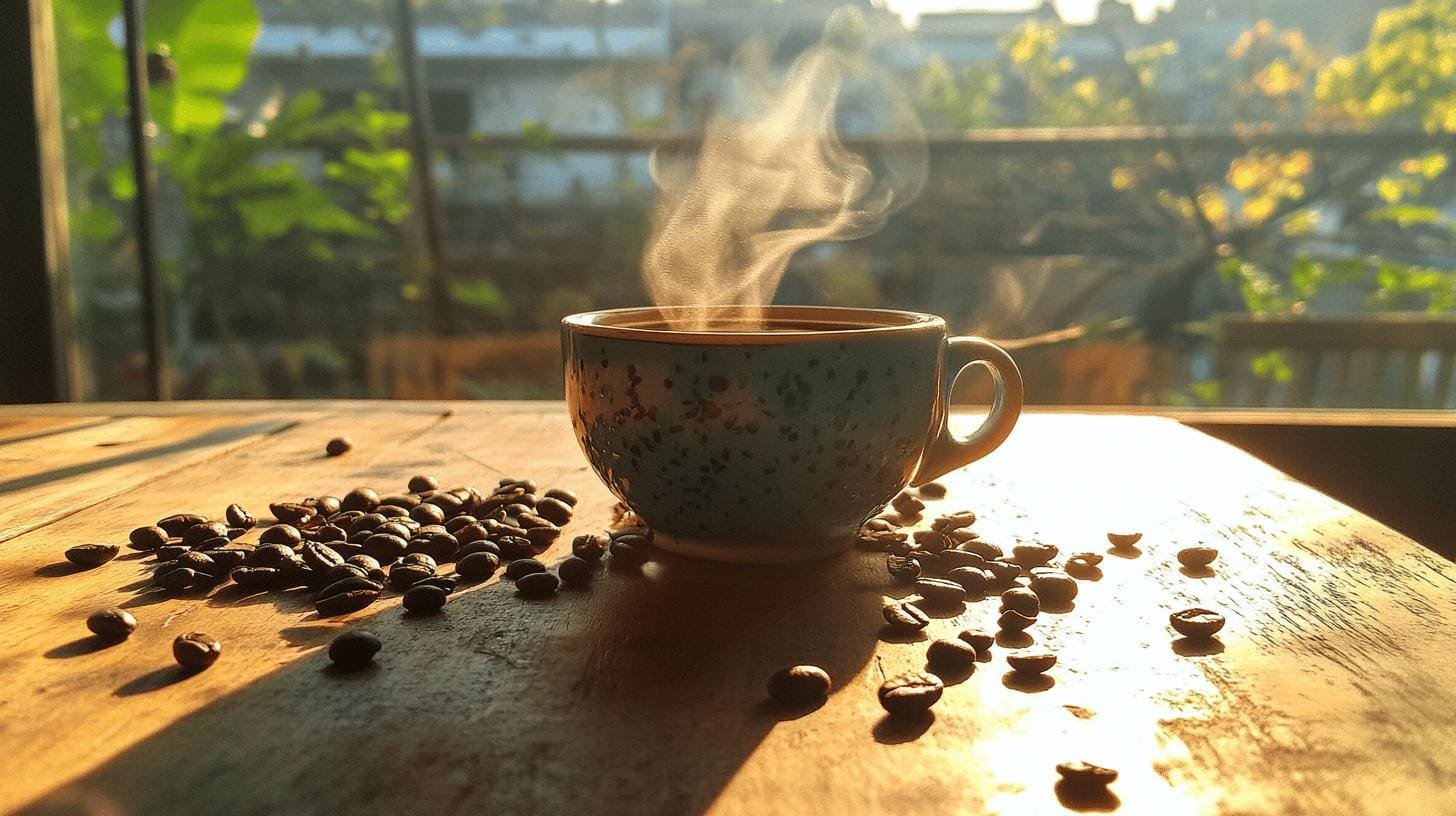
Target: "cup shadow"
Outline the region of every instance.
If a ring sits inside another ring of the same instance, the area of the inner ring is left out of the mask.
[[[365,801],[373,812],[474,812],[505,807],[514,812],[702,812],[709,806],[776,724],[811,713],[813,706],[785,707],[767,701],[765,681],[778,668],[802,662],[822,666],[837,683],[860,673],[876,649],[877,626],[855,623],[880,619],[878,588],[853,589],[865,581],[863,562],[852,554],[818,564],[753,567],[713,564],[662,554],[639,576],[598,575],[588,592],[563,592],[548,602],[524,603],[507,581],[455,593],[440,616],[407,620],[396,608],[350,622],[349,628],[367,628],[384,642],[374,666],[363,672],[333,672],[322,648],[201,708],[20,812],[42,814],[80,794],[104,797],[118,813],[332,814],[351,811]],[[114,691],[120,696],[158,692],[191,676],[169,666],[137,677]],[[304,620],[283,629],[284,638],[304,647],[322,647],[339,628]],[[875,739],[892,742],[914,739],[929,722],[876,726]]]

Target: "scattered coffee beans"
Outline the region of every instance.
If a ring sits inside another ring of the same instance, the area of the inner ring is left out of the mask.
[[[300,503],[284,502],[278,502],[269,504],[269,510],[278,522],[296,527],[304,527],[318,514],[313,506]]]
[[[545,491],[541,496],[545,499],[553,499],[564,503],[574,508],[578,503],[578,496],[572,491],[566,488],[554,487]]]
[[[1094,792],[1103,790],[1118,778],[1118,772],[1113,769],[1099,766],[1083,761],[1059,763],[1056,768],[1064,783],[1075,790],[1085,792]]]
[[[246,566],[235,568],[231,574],[231,579],[240,587],[251,590],[265,590],[271,588],[277,581],[279,577],[279,569],[272,567],[255,567]]]
[[[919,495],[927,498],[936,499],[943,498],[948,492],[946,486],[939,482],[932,481],[921,485],[918,489]]]
[[[973,511],[966,510],[942,515],[932,521],[931,527],[935,530],[947,532],[968,527],[974,524],[977,519],[977,515]]]
[[[770,697],[776,700],[795,703],[812,702],[823,699],[828,693],[831,687],[831,679],[827,672],[819,667],[811,665],[796,665],[781,669],[772,675],[767,684],[767,690]]]
[[[382,645],[378,637],[366,631],[360,630],[351,630],[338,635],[330,644],[328,651],[329,658],[338,669],[344,671],[357,671],[365,668],[373,662],[374,657],[380,650]]]
[[[370,589],[356,589],[326,596],[315,601],[314,606],[317,614],[323,617],[328,617],[346,614],[358,611],[365,608],[374,602],[379,596],[380,592]]]
[[[581,534],[572,540],[572,552],[573,556],[589,561],[596,561],[601,559],[605,554],[610,543],[610,539],[605,535],[597,533]]]
[[[1014,610],[1007,610],[998,617],[997,623],[1002,631],[1011,632],[1022,632],[1036,621],[1036,616],[1028,616]]]
[[[549,572],[535,572],[523,576],[515,582],[517,591],[524,597],[533,598],[541,598],[555,594],[560,586],[560,579],[555,575]]]
[[[441,587],[421,582],[410,587],[403,596],[402,604],[407,611],[420,614],[434,614],[439,612],[445,604],[448,598],[448,592]]]
[[[915,672],[911,672],[887,679],[878,690],[878,697],[881,705],[891,716],[906,716],[920,713],[927,710],[941,698],[944,688],[943,682],[933,674]]]
[[[1179,562],[1189,569],[1202,569],[1207,567],[1216,559],[1218,552],[1216,548],[1205,546],[1195,546],[1182,549],[1176,554]]]
[[[1037,675],[1042,674],[1051,669],[1057,662],[1057,656],[1051,652],[1040,651],[1036,652],[1012,652],[1007,654],[1007,662],[1015,672],[1030,675]]]
[[[164,530],[168,536],[182,536],[185,531],[195,525],[208,522],[207,517],[196,514],[186,513],[179,513],[156,521],[156,525]]]
[[[594,563],[575,556],[568,556],[557,566],[557,574],[565,585],[575,587],[580,587],[589,583],[596,570]]]
[[[983,569],[973,566],[952,568],[946,575],[946,579],[959,584],[966,592],[968,596],[981,596],[994,579]],[[944,553],[940,558],[941,566],[945,565]]]
[[[895,511],[906,517],[911,517],[919,515],[925,509],[925,503],[911,493],[902,492],[893,499],[891,504]]]
[[[886,559],[886,566],[889,574],[897,583],[908,583],[912,582],[921,576],[922,570],[921,563],[914,558],[905,556],[888,555]]]
[[[528,574],[546,572],[547,568],[544,564],[533,558],[512,560],[505,566],[504,577],[508,580],[516,580]]]
[[[425,493],[437,489],[439,485],[438,479],[431,475],[422,474],[411,477],[408,482],[407,486],[408,492],[419,494]]]
[[[379,495],[375,490],[365,487],[360,487],[352,490],[341,498],[340,504],[341,510],[359,510],[369,514],[380,504]]]
[[[958,638],[975,648],[978,654],[987,654],[995,642],[995,635],[979,630],[966,629],[959,633]]]
[[[117,556],[120,550],[119,546],[112,544],[97,543],[73,546],[65,551],[65,558],[75,565],[86,568],[93,568],[109,562]]]
[[[1000,597],[1001,602],[1000,611],[1012,610],[1028,617],[1034,618],[1040,613],[1041,600],[1037,593],[1030,589],[1021,587],[1014,587],[1003,592]]]
[[[976,647],[960,639],[939,639],[932,642],[927,649],[926,657],[928,667],[937,674],[946,675],[962,672],[974,666],[978,653]]]
[[[1174,613],[1169,617],[1170,626],[1180,634],[1195,640],[1209,639],[1222,629],[1226,621],[1223,615],[1207,609],[1194,607]]]
[[[928,606],[944,608],[964,603],[967,596],[966,589],[954,581],[932,578],[922,578],[915,581],[914,588]]]
[[[915,604],[907,601],[902,601],[885,604],[882,609],[882,613],[886,622],[894,627],[909,630],[917,630],[924,629],[930,622],[929,616]]]
[[[291,548],[301,545],[303,538],[299,530],[291,525],[284,523],[269,527],[263,531],[258,540],[262,545],[276,544]]]
[[[627,535],[612,540],[609,547],[612,560],[615,564],[630,566],[639,566],[645,563],[651,556],[651,547],[646,538],[635,535]]]
[[[132,549],[142,551],[150,551],[167,544],[169,534],[161,526],[145,526],[133,529],[129,535],[129,545]]]
[[[480,551],[470,553],[459,560],[456,564],[456,571],[463,578],[476,581],[490,578],[500,566],[500,559],[495,553]]]
[[[231,527],[246,530],[256,526],[256,519],[244,508],[239,504],[229,504],[225,511],[225,521]]]
[[[173,654],[176,661],[181,667],[189,671],[200,671],[213,665],[219,657],[222,647],[220,642],[209,635],[197,632],[179,635],[173,642]]]
[[[327,456],[332,457],[340,456],[352,450],[353,446],[350,440],[344,437],[336,437],[327,442],[325,450]]]
[[[1078,586],[1075,580],[1065,573],[1055,571],[1032,574],[1030,581],[1030,588],[1041,600],[1042,604],[1052,607],[1063,607],[1071,603],[1078,593]]]
[[[1130,548],[1137,544],[1142,538],[1142,532],[1124,532],[1118,533],[1110,532],[1106,534],[1108,540],[1114,547],[1121,548]]]
[[[127,610],[113,608],[97,611],[88,616],[86,623],[89,630],[100,638],[110,641],[118,641],[126,639],[137,628],[137,619]]]

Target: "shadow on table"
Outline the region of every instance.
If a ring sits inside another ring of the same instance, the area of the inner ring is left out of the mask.
[[[374,668],[358,674],[335,674],[321,649],[202,708],[21,812],[28,814],[332,814],[352,812],[469,813],[691,813],[706,809],[777,722],[808,714],[805,708],[782,708],[765,701],[764,682],[777,667],[804,662],[819,664],[837,679],[856,675],[874,652],[877,629],[856,622],[879,619],[879,592],[857,587],[866,562],[853,552],[832,562],[803,566],[745,567],[711,564],[663,555],[637,575],[603,569],[590,587],[545,601],[525,601],[506,583],[457,594],[439,617],[406,619],[397,607],[359,622],[385,642]],[[306,618],[283,632],[292,641],[322,646],[332,628]],[[117,693],[148,693],[165,706],[175,677],[136,679]],[[898,727],[875,730],[880,741],[912,739]],[[249,655],[225,651],[223,660],[247,660]]]

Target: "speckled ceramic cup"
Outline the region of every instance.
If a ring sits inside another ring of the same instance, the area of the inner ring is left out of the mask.
[[[761,310],[717,309],[707,331],[669,329],[668,310],[653,308],[610,310],[568,316],[563,322],[566,397],[576,435],[592,466],[613,492],[656,530],[659,547],[686,554],[724,561],[770,562],[815,559],[840,551],[852,543],[858,528],[909,483],[921,484],[986,455],[1006,438],[1021,412],[1023,383],[1014,362],[1000,347],[979,338],[948,338],[944,319],[933,315],[876,309],[776,306]],[[946,428],[946,402],[957,374],[974,363],[987,366],[996,381],[996,401],[984,424],[968,438],[953,437]]]

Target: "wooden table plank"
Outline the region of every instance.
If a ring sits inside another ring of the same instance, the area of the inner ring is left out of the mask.
[[[112,421],[112,417],[95,413],[95,409],[85,412],[92,415],[63,416],[51,415],[26,415],[12,414],[0,406],[0,446],[61,433],[74,428],[98,425]]]
[[[1146,418],[1029,416],[1001,452],[950,479],[951,496],[931,509],[976,508],[982,535],[1000,542],[1051,541],[1066,551],[1105,548],[1105,530],[1133,526],[1147,533],[1138,558],[1107,557],[1100,581],[1083,582],[1074,610],[1043,615],[1030,634],[1062,658],[1045,690],[1004,678],[1006,649],[948,690],[929,725],[900,726],[882,717],[873,692],[884,675],[921,665],[925,644],[880,641],[879,603],[889,593],[881,557],[856,551],[823,564],[781,568],[732,567],[663,556],[639,575],[605,573],[587,590],[533,603],[494,583],[459,594],[441,618],[409,619],[391,599],[354,616],[387,642],[377,669],[355,677],[328,676],[320,646],[345,624],[316,621],[298,599],[259,602],[219,590],[207,599],[164,599],[135,607],[143,626],[127,644],[89,653],[76,645],[87,610],[132,598],[143,566],[130,560],[69,577],[36,577],[69,543],[118,536],[139,520],[194,506],[214,511],[235,497],[250,503],[371,483],[390,488],[420,470],[486,486],[504,471],[576,488],[584,498],[573,531],[606,523],[611,499],[586,469],[559,406],[527,411],[464,404],[449,417],[369,411],[276,434],[207,462],[185,467],[0,546],[0,671],[0,746],[12,763],[0,808],[43,814],[78,802],[127,813],[554,812],[1064,812],[1053,788],[1055,762],[1086,756],[1122,770],[1115,788],[1124,814],[1456,812],[1456,761],[1444,749],[1455,738],[1456,570],[1411,542],[1224,444],[1168,421]],[[828,667],[838,687],[823,708],[793,720],[762,704],[762,681],[778,665],[804,660]],[[1177,653],[1165,625],[1168,611],[1195,603],[1223,610],[1231,619],[1217,654]],[[223,638],[224,658],[206,673],[174,683],[166,646],[176,633],[198,628]],[[1212,577],[1181,573],[1172,554],[1201,540],[1222,550]],[[993,600],[932,624],[931,638],[995,620]],[[357,449],[336,461],[318,457],[321,440],[346,431]]]

